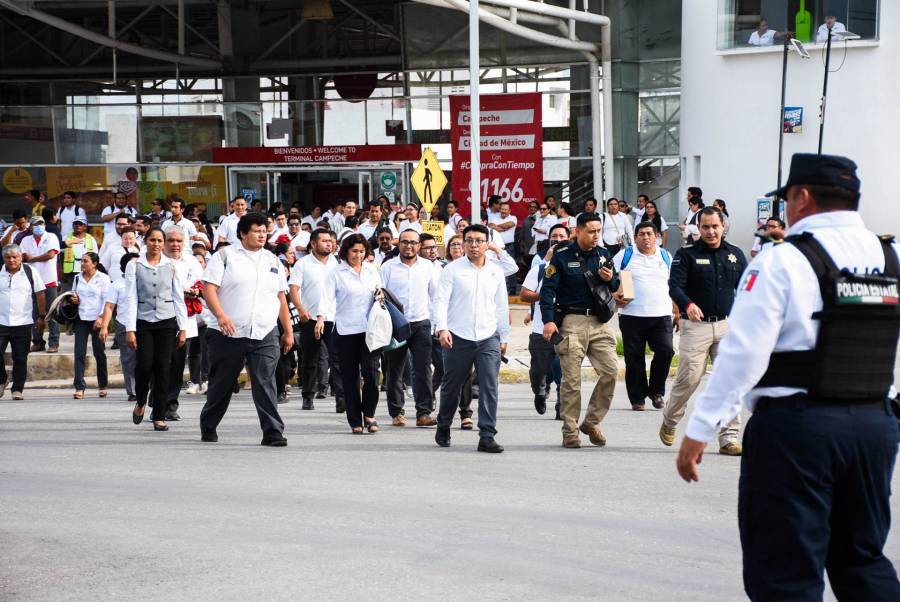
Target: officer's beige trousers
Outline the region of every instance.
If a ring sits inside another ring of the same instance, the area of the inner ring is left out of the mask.
[[[578,426],[581,410],[581,365],[583,359],[586,355],[599,378],[589,400],[584,422],[587,426],[596,426],[602,421],[609,409],[613,396],[618,370],[616,351],[616,340],[609,323],[601,324],[596,317],[570,314],[564,317],[560,333],[565,338],[556,348],[561,364],[562,377],[560,389],[560,413],[563,420],[562,431],[564,435],[578,432]]]
[[[712,322],[694,322],[682,318],[679,348],[679,365],[669,398],[663,410],[664,426],[675,428],[684,415],[688,402],[698,386],[707,369],[707,357],[715,359],[719,343],[728,331],[728,321]],[[728,443],[740,441],[740,414],[719,431],[719,439],[720,447]]]

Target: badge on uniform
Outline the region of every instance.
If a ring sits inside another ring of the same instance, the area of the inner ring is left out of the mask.
[[[727,257],[728,261],[731,263],[736,263],[737,261],[737,257],[733,254],[729,254]]]
[[[701,265],[710,265],[711,263],[709,259],[703,258],[700,258],[696,259],[696,264]]]
[[[580,262],[569,262],[567,265],[568,268],[580,268]]]
[[[270,267],[270,272],[276,274],[277,276],[278,272],[278,269],[274,267],[272,267],[271,269]]]
[[[759,272],[758,270],[749,270],[744,278],[743,284],[740,286],[740,290],[745,291],[751,291],[757,279]]]
[[[547,278],[551,278],[555,275],[556,271],[556,270],[555,266],[551,263],[546,266],[544,273],[544,277]]]

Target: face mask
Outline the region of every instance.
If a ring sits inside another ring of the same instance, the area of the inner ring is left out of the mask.
[[[43,225],[35,225],[33,228],[33,233],[36,235],[40,236],[44,234],[45,232],[45,226]]]

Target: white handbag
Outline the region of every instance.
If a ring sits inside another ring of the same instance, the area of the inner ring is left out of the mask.
[[[389,312],[382,301],[376,301],[370,310],[368,316],[367,330],[365,339],[366,345],[371,352],[377,351],[385,347],[391,343],[393,328],[393,323]]]

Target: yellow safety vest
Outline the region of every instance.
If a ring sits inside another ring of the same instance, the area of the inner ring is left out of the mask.
[[[76,239],[71,234],[65,238],[66,247],[63,254],[63,274],[69,274],[73,273],[75,264],[74,249],[70,246],[70,242]],[[84,252],[97,252],[97,243],[95,238],[89,234],[85,234],[84,243]]]

